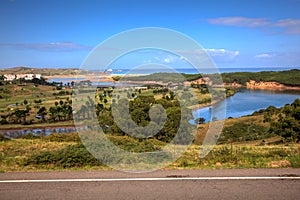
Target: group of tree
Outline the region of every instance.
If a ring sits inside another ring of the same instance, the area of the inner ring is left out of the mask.
[[[22,125],[31,124],[32,122],[32,120],[28,121],[27,120],[28,115],[29,117],[29,113],[31,109],[29,106],[25,106],[27,107],[24,109],[20,109],[18,108],[6,114],[2,114],[0,124],[24,124]]]
[[[6,114],[2,114],[1,117],[0,124],[4,125],[5,124],[21,124],[25,125],[32,124],[34,121],[33,117],[29,118],[30,115],[33,114],[36,116],[34,117],[38,119],[42,122],[51,121],[55,122],[58,121],[70,120],[73,119],[73,113],[71,103],[72,105],[72,100],[67,99],[66,101],[61,100],[54,103],[54,106],[51,106],[48,111],[45,106],[39,107],[36,113],[31,113],[31,108],[27,100],[25,99],[23,103],[24,106],[26,106],[25,109],[18,108],[11,110],[7,113]],[[35,100],[35,102],[41,103],[41,101],[39,100]]]
[[[43,113],[42,114],[48,113],[49,115],[49,120],[52,121],[56,122],[57,121],[62,121],[74,119],[73,118],[72,101],[67,98],[66,101],[60,100],[59,102],[57,101],[56,100],[55,105],[50,107],[48,112],[42,107],[38,112],[39,114]],[[44,120],[44,117],[43,118]]]
[[[191,87],[194,88],[198,89],[201,94],[205,94],[209,93],[209,88],[208,90],[207,84],[193,84],[195,83],[191,84]]]
[[[193,80],[200,78],[202,76],[199,74],[190,74],[172,73],[163,72],[161,73],[155,73],[147,75],[137,76],[133,76],[123,77],[122,80],[127,81],[149,81],[161,82],[166,83],[170,82],[177,83],[182,83],[186,81]]]
[[[192,136],[188,130],[190,129],[192,125],[188,123],[188,119],[192,118],[191,112],[181,110],[178,100],[155,99],[153,95],[141,95],[129,101],[125,98],[111,104],[112,107],[106,108],[101,104],[96,104],[96,111],[99,123],[104,132],[114,135],[125,135],[138,137],[142,134],[144,138],[153,137],[164,142],[171,142],[175,137],[174,143],[184,143],[190,141]],[[161,129],[156,130],[162,120],[162,113],[165,113],[167,117]],[[155,107],[156,111],[152,112],[151,119],[149,113],[152,107],[157,104],[161,105],[163,107]],[[113,112],[114,108],[118,111]],[[164,111],[160,110],[164,108]]]
[[[280,136],[287,142],[299,142],[300,140],[300,100],[296,99],[292,104],[287,104],[283,107],[281,108],[277,108],[273,106],[268,107],[264,112],[264,122],[266,123],[270,123],[270,127],[269,132]]]

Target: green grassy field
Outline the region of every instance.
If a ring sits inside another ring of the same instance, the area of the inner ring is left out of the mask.
[[[76,134],[54,134],[49,136],[32,139],[25,139],[23,138],[0,142],[0,171],[4,172],[15,171],[32,171],[55,170],[94,170],[92,169],[110,170],[111,168],[100,163],[87,151],[80,141]],[[199,158],[199,151],[202,146],[193,144],[181,157],[172,164],[164,168],[167,169],[212,169],[235,168],[273,168],[300,167],[300,144],[276,145],[265,145],[261,146],[252,142],[250,143],[240,143],[220,145],[215,146],[209,154],[203,158]],[[162,142],[151,140],[145,148],[145,143],[140,143],[136,140],[124,137],[112,136],[108,136],[112,141],[116,142],[121,147],[131,148],[131,151],[150,150],[155,146],[160,147]]]

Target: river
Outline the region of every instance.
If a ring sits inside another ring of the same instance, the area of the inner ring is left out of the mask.
[[[241,91],[230,97],[226,99],[211,106],[194,110],[193,114],[195,118],[201,117],[205,118],[205,122],[211,121],[214,116],[218,120],[226,118],[231,117],[235,118],[252,114],[253,112],[258,110],[267,108],[269,106],[281,107],[287,104],[291,104],[296,98],[300,98],[300,91],[280,91],[258,90],[254,90],[242,89]]]

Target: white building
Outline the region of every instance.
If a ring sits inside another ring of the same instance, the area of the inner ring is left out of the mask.
[[[42,75],[40,74],[4,74],[4,78],[6,78],[3,80],[10,81],[11,81],[19,79],[31,80],[35,78],[40,79],[41,79]]]

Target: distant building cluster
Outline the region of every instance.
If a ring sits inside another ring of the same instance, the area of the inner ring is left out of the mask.
[[[40,79],[41,79],[42,75],[40,74],[4,74],[3,76],[5,81],[11,81],[20,79],[31,80],[35,78]]]

